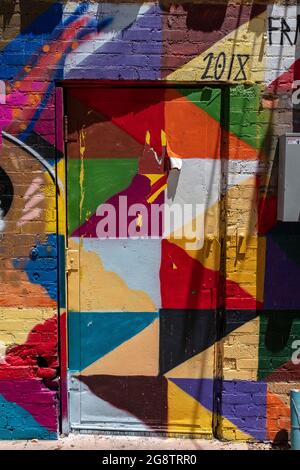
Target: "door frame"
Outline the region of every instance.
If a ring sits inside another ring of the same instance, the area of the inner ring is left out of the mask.
[[[67,240],[67,174],[66,133],[65,108],[66,95],[65,90],[69,88],[147,88],[191,88],[198,89],[206,86],[221,89],[221,124],[228,122],[229,109],[228,90],[231,84],[219,81],[183,81],[179,82],[171,81],[147,81],[141,80],[137,81],[81,80],[64,80],[55,82],[55,150],[56,156],[55,163],[56,185],[56,221],[57,237],[62,237],[63,242],[57,243],[57,253],[58,267],[57,271],[58,299],[58,346],[59,368],[59,432],[67,435],[70,431],[68,381],[68,330],[67,326],[68,310],[68,284],[66,266]],[[224,302],[220,302],[220,307],[216,309],[216,337],[214,357],[215,369],[213,400],[214,405],[213,412],[212,432],[214,437],[221,437],[222,376],[223,352],[221,340],[225,322],[226,310],[224,306]],[[224,250],[226,250],[226,241],[225,237],[220,237],[221,248],[220,263],[220,272],[226,273],[226,255],[224,258]],[[223,146],[223,140],[222,136],[224,127],[221,125],[221,157],[222,175],[226,174],[226,157],[227,153]],[[224,281],[221,281],[218,291],[218,298],[223,299]],[[226,218],[219,223],[223,226],[222,230],[226,232]]]
[[[58,340],[59,372],[60,376],[59,385],[59,432],[65,434],[69,434],[70,429],[69,424],[68,399],[67,374],[68,368],[68,347],[67,318],[68,306],[67,302],[68,298],[67,292],[68,284],[66,274],[66,243],[67,239],[66,188],[66,159],[64,129],[64,91],[62,86],[56,86],[55,91],[55,151],[56,155],[55,164],[56,186],[56,219],[57,241],[57,259],[58,265],[57,269],[58,301],[57,312],[58,310]],[[59,185],[59,179],[61,187]]]

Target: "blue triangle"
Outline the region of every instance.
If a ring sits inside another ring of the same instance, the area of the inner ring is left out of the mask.
[[[79,372],[123,343],[139,333],[152,323],[158,316],[158,312],[115,312],[109,313],[87,312],[69,312],[68,317],[69,345],[69,370]]]

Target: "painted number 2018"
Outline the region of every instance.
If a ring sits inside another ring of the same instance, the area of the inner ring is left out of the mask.
[[[210,79],[219,80],[224,79],[237,81],[242,80],[247,80],[245,66],[250,56],[245,54],[234,54],[227,58],[225,53],[221,52],[217,57],[214,53],[210,53],[202,59],[206,62],[206,67],[201,79]],[[226,67],[229,63],[228,72],[229,73],[225,73]],[[235,68],[238,67],[238,70]]]

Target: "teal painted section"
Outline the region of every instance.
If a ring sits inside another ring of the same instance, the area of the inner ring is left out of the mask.
[[[118,312],[108,313],[86,312],[70,312],[68,316],[69,346],[69,369],[72,371],[78,371],[82,370],[117,347],[121,344],[139,333],[152,323],[159,315],[155,312]]]
[[[62,235],[58,235],[58,250],[59,262],[58,266],[59,270],[59,304],[60,308],[66,308],[66,288],[65,281],[66,283],[65,274],[65,237]]]
[[[15,403],[5,400],[1,394],[0,397],[0,440],[23,439],[47,439],[52,440],[57,439],[57,433],[51,432],[37,422],[30,413]]]
[[[291,390],[290,395],[290,399],[291,421],[291,444],[292,450],[300,450],[300,390]]]

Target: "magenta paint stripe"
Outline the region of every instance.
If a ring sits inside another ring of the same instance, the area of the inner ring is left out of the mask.
[[[55,128],[56,132],[55,133],[55,137],[56,149],[61,152],[63,152],[64,148],[64,144],[63,121],[64,112],[63,107],[63,90],[61,87],[57,87],[55,91]]]
[[[15,403],[31,414],[32,416],[40,425],[53,432],[57,432],[57,411],[56,392],[51,390],[42,384],[41,380],[35,379],[23,379],[25,380],[15,379],[8,380],[0,380],[0,393],[7,401]]]

